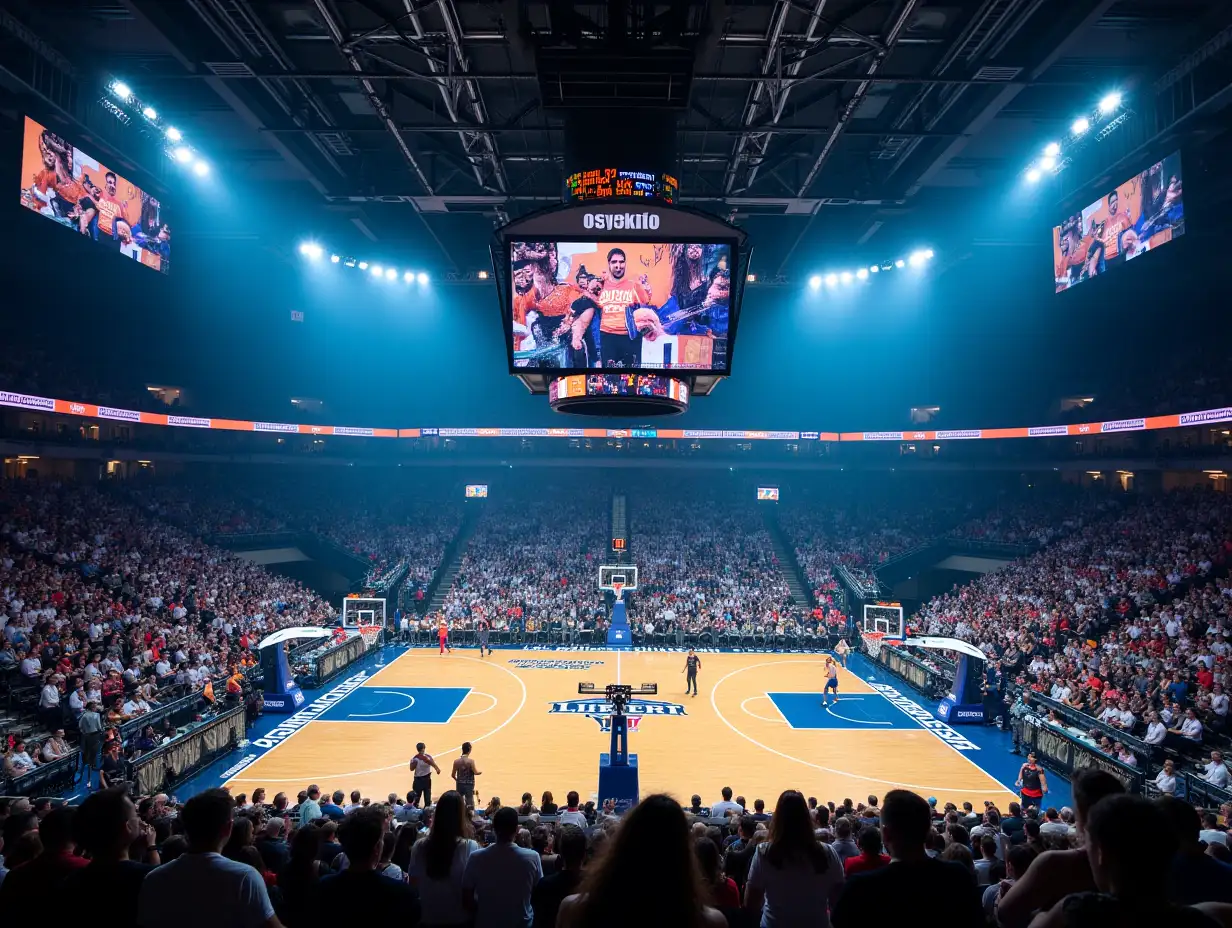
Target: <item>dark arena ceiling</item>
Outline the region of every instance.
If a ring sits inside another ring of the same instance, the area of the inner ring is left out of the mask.
[[[1216,134],[1227,94],[1226,49],[1232,4],[1224,0],[793,0],[744,3],[598,3],[426,0],[5,0],[3,33],[5,106],[15,113],[32,100],[85,126],[156,177],[166,168],[97,116],[99,89],[120,78],[190,130],[219,169],[238,174],[338,248],[399,250],[450,274],[487,267],[486,245],[494,225],[561,200],[565,118],[586,111],[596,133],[637,133],[637,108],[671,109],[678,116],[677,162],[683,202],[743,224],[755,240],[762,278],[804,273],[807,257],[823,252],[880,257],[934,231],[938,216],[959,220],[996,190],[1013,185],[1037,148],[1111,87],[1124,91],[1135,117],[1097,153],[1055,179],[1050,205],[1172,135]],[[971,223],[957,248],[1017,246],[1026,239],[1012,222]]]

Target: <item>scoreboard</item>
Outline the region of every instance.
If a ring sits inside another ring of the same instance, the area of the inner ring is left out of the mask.
[[[671,205],[675,204],[678,194],[678,180],[671,174],[606,168],[575,172],[565,178],[565,196],[572,201],[587,201],[623,198],[646,198]]]

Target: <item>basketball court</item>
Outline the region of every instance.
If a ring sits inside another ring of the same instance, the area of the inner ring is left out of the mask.
[[[975,760],[981,750],[959,731],[939,721],[906,687],[866,681],[857,675],[872,666],[853,654],[850,670],[841,669],[839,698],[827,707],[822,704],[824,654],[700,652],[699,696],[685,696],[685,651],[500,650],[482,659],[476,649],[439,656],[436,649],[412,648],[378,667],[344,676],[293,716],[281,717],[272,731],[253,739],[242,760],[226,772],[232,791],[296,792],[315,782],[325,791],[358,789],[371,798],[406,792],[412,783],[407,766],[419,740],[436,756],[444,775],[434,778],[434,793],[449,787],[449,769],[463,741],[470,741],[479,771],[478,792],[485,804],[493,795],[515,805],[524,791],[552,790],[559,802],[571,788],[590,799],[597,789],[598,756],[610,747],[604,698],[578,696],[578,683],[656,683],[659,695],[630,706],[630,751],[638,755],[641,794],[666,790],[685,800],[696,791],[710,804],[728,784],[750,801],[761,797],[771,804],[783,788],[793,787],[823,799],[862,798],[901,786],[944,801],[1008,802],[1014,795]]]

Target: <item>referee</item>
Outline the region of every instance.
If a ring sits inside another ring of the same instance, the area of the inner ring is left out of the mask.
[[[693,696],[697,696],[697,674],[701,664],[700,659],[691,647],[686,658],[686,667],[681,671],[687,674],[686,681],[686,695],[691,691]]]

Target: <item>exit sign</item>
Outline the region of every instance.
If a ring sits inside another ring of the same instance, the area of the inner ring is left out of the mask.
[[[622,538],[612,538],[612,551],[624,551],[626,548],[626,539]]]

